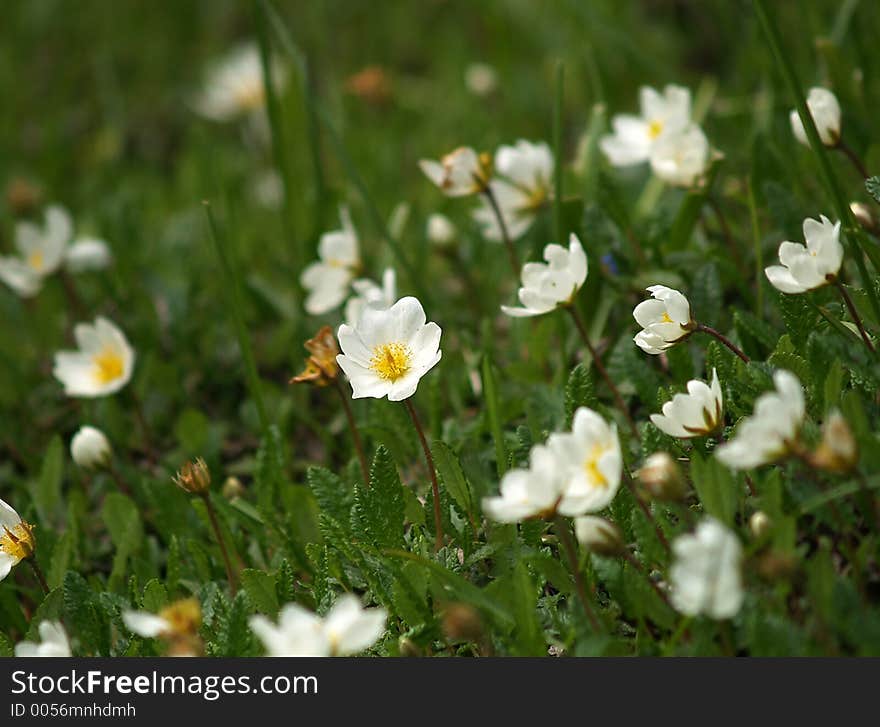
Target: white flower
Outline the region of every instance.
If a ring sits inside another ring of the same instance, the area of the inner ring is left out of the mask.
[[[281,175],[273,169],[268,169],[260,172],[252,178],[252,186],[251,191],[253,199],[261,206],[265,208],[275,210],[280,208],[284,200],[285,191]]]
[[[687,385],[687,394],[679,393],[662,406],[662,414],[652,414],[649,419],[660,430],[673,437],[688,438],[703,436],[716,431],[723,423],[722,415],[723,397],[716,371],[713,369],[710,386],[699,380],[690,380]]]
[[[269,656],[278,657],[312,656],[316,657],[352,655],[363,651],[375,643],[384,632],[388,613],[382,608],[363,609],[357,596],[345,593],[338,598],[326,617],[322,618],[296,604],[288,604],[281,609],[277,626],[264,616],[258,615],[250,618],[250,627],[263,643]]]
[[[535,445],[530,451],[530,467],[512,469],[505,473],[500,482],[499,495],[485,498],[482,502],[483,510],[487,517],[499,522],[512,523],[536,517],[545,517],[554,514],[559,507],[564,496],[564,480],[554,454],[547,445]]]
[[[448,196],[454,197],[480,193],[484,191],[490,175],[487,162],[470,147],[460,147],[446,155],[439,161],[429,160],[420,160],[419,165],[425,175]]]
[[[414,394],[422,376],[439,362],[442,354],[439,348],[441,329],[435,322],[426,323],[426,315],[420,302],[415,297],[404,297],[387,309],[366,307],[355,325],[342,324],[337,332],[342,353],[337,356],[337,361],[349,379],[353,390],[353,398],[374,397],[398,401],[406,399]]]
[[[356,280],[351,284],[356,294],[347,301],[345,308],[345,315],[346,323],[350,326],[356,326],[358,320],[366,306],[388,309],[397,301],[396,280],[395,270],[388,268],[383,273],[381,287],[371,280],[367,279]]]
[[[14,566],[32,555],[35,547],[35,540],[33,534],[33,526],[22,520],[16,511],[0,498],[0,582],[6,577]]]
[[[740,569],[742,556],[742,548],[736,535],[713,518],[706,518],[698,526],[694,534],[682,535],[673,542],[674,561],[670,571],[672,590],[671,598],[673,606],[681,613],[691,616],[703,614],[715,619],[731,618],[739,611],[743,600],[743,589]]]
[[[129,630],[138,635],[147,638],[154,638],[169,634],[174,632],[176,627],[167,619],[159,615],[152,613],[143,611],[123,610],[121,614],[123,622]]]
[[[465,70],[465,84],[468,90],[475,95],[483,97],[490,95],[497,87],[497,75],[493,67],[485,63],[471,63]]]
[[[112,394],[123,388],[131,379],[135,358],[135,354],[122,331],[106,318],[98,317],[93,324],[78,324],[74,329],[74,335],[79,351],[61,351],[55,354],[53,374],[64,386],[66,395],[74,397],[97,397]]]
[[[16,226],[15,239],[19,257],[0,257],[0,279],[22,297],[32,297],[41,290],[44,278],[58,270],[64,259],[65,251],[72,235],[72,224],[70,216],[65,209],[59,206],[50,206],[45,212],[45,225],[41,228],[31,222],[21,222]]]
[[[518,297],[523,307],[500,306],[505,314],[515,317],[524,317],[541,315],[552,311],[561,306],[570,304],[585,281],[588,273],[588,261],[578,237],[572,233],[569,240],[569,246],[567,250],[559,244],[548,244],[543,251],[546,263],[530,262],[523,266],[521,277],[522,285],[518,291]]]
[[[718,446],[715,451],[718,459],[732,469],[747,469],[778,460],[787,454],[797,439],[805,414],[805,402],[803,390],[797,378],[789,371],[779,370],[773,376],[776,391],[763,393],[756,401],[753,416],[744,420],[738,427],[734,439]]]
[[[706,172],[710,157],[710,148],[709,143],[702,129],[697,124],[692,124],[674,133],[665,134],[657,140],[651,153],[650,163],[653,173],[664,182],[678,187],[693,187]]]
[[[336,308],[344,301],[348,293],[349,286],[360,265],[357,235],[346,207],[341,207],[340,212],[342,229],[325,233],[321,236],[318,247],[319,261],[310,264],[303,271],[300,279],[301,283],[308,293],[305,303],[305,310],[312,315],[320,315]]]
[[[108,244],[103,240],[95,238],[77,238],[66,251],[64,261],[65,267],[73,273],[102,270],[110,265],[112,258]]]
[[[546,202],[550,195],[554,169],[554,161],[552,151],[546,143],[533,143],[520,139],[515,146],[501,146],[495,154],[495,172],[504,179],[494,179],[489,185],[496,201],[511,239],[518,239],[528,230],[540,209]],[[474,211],[473,217],[481,225],[485,238],[499,242],[503,239],[498,221],[490,202],[484,198],[481,207]]]
[[[841,131],[841,111],[839,103],[835,95],[829,90],[819,87],[810,88],[806,101],[808,109],[815,123],[821,142],[827,146],[834,146],[839,142]],[[790,120],[793,133],[800,143],[809,146],[809,140],[797,109],[793,109],[790,114]]]
[[[91,469],[106,466],[110,459],[112,453],[112,449],[109,441],[102,431],[92,426],[82,426],[71,440],[70,450],[72,458],[77,465],[86,469]]]
[[[457,234],[457,230],[455,226],[448,217],[439,213],[433,213],[428,218],[426,225],[426,234],[429,241],[440,247],[445,247],[453,242]]]
[[[625,115],[617,115],[612,120],[613,134],[604,136],[600,141],[600,148],[613,166],[627,166],[641,163],[650,159],[656,143],[665,136],[680,130],[689,124],[691,112],[691,101],[689,89],[667,84],[662,95],[652,88],[643,87],[640,91],[641,116]]]
[[[15,657],[71,657],[72,655],[68,638],[62,624],[56,621],[41,621],[38,627],[41,643],[36,643],[25,641],[15,646]]]
[[[807,217],[803,223],[803,231],[806,245],[789,241],[785,241],[780,244],[778,254],[781,265],[768,266],[764,271],[771,284],[783,293],[797,294],[823,286],[829,282],[828,276],[836,277],[842,263],[844,251],[839,239],[840,231],[840,221],[834,224],[822,214],[819,221]]]
[[[585,548],[601,555],[612,556],[622,553],[624,546],[623,537],[619,528],[613,523],[601,517],[587,515],[574,519],[575,533],[578,540]]]
[[[644,351],[651,354],[662,353],[691,332],[693,325],[691,318],[689,302],[683,294],[676,290],[659,284],[646,289],[652,294],[653,299],[644,301],[637,305],[633,312],[634,319],[643,329],[634,338],[635,343]]]

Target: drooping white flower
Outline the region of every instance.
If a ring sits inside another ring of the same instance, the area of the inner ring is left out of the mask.
[[[66,269],[74,273],[103,270],[112,263],[112,256],[108,244],[102,239],[85,237],[76,239],[66,250],[64,261]]]
[[[145,638],[159,638],[166,642],[169,648],[169,655],[185,657],[197,656],[203,651],[203,645],[198,633],[202,623],[201,607],[198,599],[191,597],[170,603],[157,614],[145,611],[123,610],[121,614],[123,622],[130,631]]]
[[[311,263],[303,270],[300,281],[308,293],[304,306],[307,312],[312,315],[319,315],[337,308],[345,299],[348,294],[349,286],[360,266],[358,238],[347,209],[343,206],[340,210],[342,229],[325,233],[321,236],[318,247],[319,261]]]
[[[448,196],[452,197],[465,196],[484,192],[491,173],[490,165],[487,160],[470,147],[460,147],[446,155],[439,161],[422,159],[419,163],[421,169],[426,176]]]
[[[40,639],[40,643],[25,641],[15,645],[15,657],[72,657],[70,645],[66,632],[60,622],[44,620],[40,623],[38,628]]]
[[[741,572],[742,548],[737,536],[717,520],[706,518],[698,526],[695,533],[679,536],[673,543],[674,562],[670,570],[670,578],[672,587],[671,602],[679,612],[690,616],[705,615],[715,619],[725,619],[733,617],[739,611],[744,597]]]
[[[700,127],[695,124],[690,124],[682,129],[665,134],[656,141],[651,152],[650,163],[653,173],[661,180],[671,185],[688,188],[696,185],[706,172],[710,161],[710,148],[708,140]]]
[[[102,431],[92,426],[82,426],[71,440],[70,449],[72,458],[77,465],[86,469],[92,469],[106,466],[110,460],[112,449],[109,441]]]
[[[523,307],[500,306],[505,314],[515,317],[525,317],[541,315],[552,311],[561,306],[570,304],[585,281],[588,273],[588,260],[579,239],[572,233],[570,237],[568,250],[559,244],[548,244],[543,251],[546,263],[530,262],[523,266],[521,277],[522,285],[518,291],[518,297]]]
[[[387,268],[383,273],[381,287],[371,280],[367,279],[355,280],[352,284],[355,294],[346,302],[345,311],[346,323],[350,326],[355,326],[363,311],[367,306],[388,309],[397,301],[396,276],[395,271],[391,268]]]
[[[364,609],[357,597],[351,594],[343,594],[336,601],[324,619],[294,603],[285,605],[280,611],[277,625],[264,616],[258,615],[250,618],[250,627],[264,645],[269,657],[307,657],[346,656],[359,653],[371,646],[382,636],[387,619],[387,612],[381,608]]]
[[[644,87],[640,89],[640,116],[628,115],[617,115],[612,120],[613,134],[604,136],[600,141],[600,148],[613,166],[626,166],[642,163],[650,159],[655,146],[661,138],[678,131],[688,125],[691,119],[691,97],[688,89],[673,85],[667,85],[662,95],[652,88]]]
[[[601,517],[587,515],[575,518],[574,523],[576,536],[581,545],[587,549],[600,555],[612,556],[621,553],[624,548],[623,536],[619,528],[613,523]]]
[[[0,279],[22,297],[32,297],[40,291],[45,278],[58,270],[64,260],[65,252],[72,235],[73,226],[70,216],[63,207],[54,205],[47,208],[42,228],[30,222],[21,222],[16,226],[15,239],[18,257],[0,257]]]
[[[833,223],[822,214],[819,221],[807,217],[803,223],[803,231],[806,245],[789,241],[785,241],[780,244],[778,254],[781,265],[776,265],[765,268],[765,273],[771,284],[783,293],[798,294],[820,287],[830,282],[829,277],[835,278],[842,264],[844,251],[839,239],[841,222]]]
[[[677,290],[661,285],[655,285],[646,289],[652,294],[652,299],[639,303],[633,311],[634,320],[643,328],[634,338],[635,343],[643,350],[650,354],[662,353],[691,332],[693,325],[691,318],[689,302],[685,296]]]
[[[449,245],[454,241],[457,234],[457,229],[450,219],[444,215],[439,213],[433,213],[428,218],[426,225],[426,235],[429,241],[439,247],[445,247]]]
[[[131,379],[135,358],[135,354],[122,331],[106,318],[98,317],[93,324],[78,324],[74,329],[74,336],[79,350],[59,352],[55,354],[53,374],[64,386],[66,395],[74,397],[97,397],[112,394],[123,388]]]
[[[752,417],[745,419],[738,427],[732,440],[718,446],[715,451],[719,460],[732,469],[748,469],[776,461],[789,453],[792,445],[796,443],[805,414],[804,392],[798,379],[789,371],[779,370],[773,376],[776,391],[762,393],[757,399]]]
[[[827,89],[820,87],[812,87],[809,92],[806,100],[808,109],[816,126],[821,142],[827,146],[834,146],[840,141],[841,127],[841,109],[838,101],[834,93]],[[790,111],[790,120],[793,133],[800,143],[809,146],[809,140],[797,109]]]
[[[342,323],[337,334],[342,352],[336,359],[351,383],[354,398],[372,397],[400,401],[413,395],[422,376],[439,362],[442,354],[439,347],[441,329],[435,322],[426,323],[426,315],[420,302],[415,297],[404,297],[386,309],[367,306],[354,326]]]
[[[496,72],[493,67],[485,63],[477,63],[469,64],[465,70],[465,85],[470,92],[477,96],[484,97],[490,95],[497,87],[498,81]]]
[[[500,482],[499,495],[484,498],[482,502],[483,510],[487,517],[498,522],[511,523],[538,517],[547,517],[553,515],[559,507],[564,496],[564,480],[555,456],[548,446],[539,444],[531,448],[529,468],[514,468],[505,473]]]
[[[16,511],[0,498],[0,582],[6,577],[14,566],[34,553],[35,545],[35,539],[33,533],[33,526],[22,520]]]
[[[690,380],[687,385],[688,394],[680,393],[675,395],[672,400],[662,404],[662,414],[651,414],[650,421],[665,433],[673,437],[688,438],[703,436],[716,431],[723,423],[722,414],[723,396],[716,372],[713,368],[711,383],[708,385],[700,380]]]

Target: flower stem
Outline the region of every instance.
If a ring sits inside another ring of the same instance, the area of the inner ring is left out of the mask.
[[[519,279],[520,273],[520,266],[515,248],[511,239],[504,219],[495,194],[490,185],[487,184],[484,189],[484,193],[492,209],[498,223],[502,238],[507,250],[510,262],[515,278]]]
[[[28,559],[34,574],[45,594],[48,595],[50,590],[44,575],[34,556],[32,556]]]
[[[865,179],[869,178],[870,176],[864,164],[851,147],[840,138],[834,148],[840,151],[850,160],[861,176]]]
[[[563,517],[556,515],[554,521],[559,538],[565,552],[575,582],[577,593],[585,614],[593,630],[598,633],[602,630],[597,617],[590,603],[586,585],[579,565],[576,548],[568,524]]]
[[[207,491],[201,495],[213,530],[221,552],[231,592],[234,597],[237,591],[237,581],[217,517],[213,504]]]
[[[628,551],[624,551],[623,558],[638,572],[642,575],[655,592],[668,607],[673,608],[668,596],[652,578],[641,563]]]
[[[353,413],[349,399],[342,387],[340,380],[337,377],[334,381],[334,387],[340,396],[358,456],[366,489],[370,487],[370,476],[369,467],[363,444]]]
[[[702,332],[711,335],[724,345],[736,355],[745,363],[748,364],[750,360],[743,351],[725,336],[715,329],[706,325],[697,323],[696,331]]]
[[[640,440],[640,435],[633,419],[629,411],[618,390],[601,361],[600,357],[590,341],[589,336],[584,323],[576,307],[572,304],[567,307],[599,373],[609,388],[615,400],[618,407],[624,415],[635,439]]]
[[[435,551],[439,551],[443,547],[444,537],[442,522],[439,487],[433,457],[418,416],[410,399],[405,399],[404,403],[416,430],[423,450],[432,485],[433,508],[435,537]]]
[[[129,497],[134,497],[131,489],[126,482],[118,468],[114,462],[109,462],[106,469],[111,476],[118,489],[124,494]]]
[[[876,353],[876,349],[871,342],[865,329],[863,323],[851,298],[844,285],[839,279],[835,279],[833,283],[840,293],[851,316],[858,329],[862,339],[867,347],[872,353]]]

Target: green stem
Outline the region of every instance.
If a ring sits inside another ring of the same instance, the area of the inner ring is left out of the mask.
[[[650,576],[642,564],[638,562],[634,556],[628,551],[624,551],[623,557],[635,570],[641,574],[661,600],[670,608],[673,608],[668,596]]]
[[[362,440],[357,426],[349,399],[338,377],[334,379],[334,387],[339,394],[352,436],[359,460],[365,487],[369,490],[370,484],[370,472]]]
[[[557,64],[556,73],[553,124],[554,158],[554,196],[553,203],[554,227],[557,243],[561,245],[565,244],[564,224],[562,211],[563,205],[563,137],[564,81],[564,65],[561,61]]]
[[[33,554],[28,560],[35,576],[44,592],[47,596],[50,590],[44,575]]]
[[[843,299],[845,304],[848,309],[853,320],[858,329],[862,339],[870,351],[876,355],[876,350],[869,337],[852,299],[842,282],[836,277],[833,283]]]
[[[579,564],[576,547],[567,522],[563,517],[556,515],[554,521],[559,538],[565,552],[576,586],[577,594],[585,614],[594,632],[598,633],[602,630],[599,621],[591,605],[585,580]]]
[[[870,176],[864,164],[852,148],[844,142],[841,137],[834,148],[835,148],[842,152],[851,162],[858,172],[864,179],[868,179]]]
[[[741,359],[744,363],[748,364],[750,360],[743,351],[725,336],[715,329],[706,325],[697,323],[696,332],[702,332],[712,336],[715,338]]]
[[[237,593],[237,581],[230,558],[213,504],[207,491],[201,495],[204,502],[211,526],[213,530],[221,552],[231,592],[233,596]]]
[[[420,421],[410,398],[406,399],[404,403],[418,435],[424,454],[431,481],[432,489],[434,523],[435,535],[435,551],[439,551],[443,547],[444,539],[441,511],[440,495],[434,460]]]

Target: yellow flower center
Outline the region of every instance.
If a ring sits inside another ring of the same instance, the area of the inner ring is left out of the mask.
[[[594,487],[600,488],[604,488],[608,486],[608,481],[604,474],[599,469],[599,461],[606,450],[601,444],[595,444],[589,453],[584,463],[584,467],[591,483]]]
[[[158,615],[168,623],[170,629],[162,634],[167,637],[195,634],[201,626],[201,612],[198,600],[193,597],[175,602],[160,611]]]
[[[264,91],[262,83],[251,83],[253,84],[244,85],[237,89],[235,95],[236,102],[239,108],[245,110],[253,110],[262,107],[264,103]]]
[[[122,357],[118,351],[111,347],[105,347],[93,357],[93,363],[95,367],[94,376],[98,383],[103,384],[107,384],[121,377],[124,369],[124,365]]]
[[[42,270],[44,265],[44,256],[42,252],[37,250],[31,253],[28,258],[28,263],[30,267],[34,270],[38,272]]]
[[[412,353],[407,345],[395,342],[380,345],[375,348],[370,363],[370,368],[381,378],[388,381],[395,382],[404,376],[410,370],[412,359]]]
[[[663,129],[663,122],[658,120],[654,120],[648,123],[648,134],[650,139],[653,140],[657,138],[661,133]]]
[[[2,534],[0,534],[0,550],[13,557],[16,563],[31,556],[35,548],[35,539],[33,533],[33,526],[23,521],[15,525],[11,530],[7,527],[3,526]]]
[[[664,311],[664,312],[661,318],[661,322],[666,323],[673,323],[673,321],[667,312]]]

